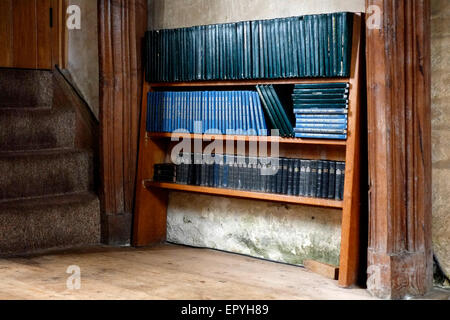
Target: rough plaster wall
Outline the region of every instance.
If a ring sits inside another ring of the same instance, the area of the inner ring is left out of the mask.
[[[70,0],[69,5],[78,5],[81,10],[81,30],[68,30],[68,60],[67,67],[75,83],[98,120],[99,108],[99,65],[98,48],[97,1],[93,0]]]
[[[304,259],[314,259],[335,265],[339,265],[341,211],[273,203],[173,192],[170,196],[168,211],[168,240],[177,243],[218,249],[250,255],[293,264],[302,264]],[[308,0],[301,1],[295,0],[273,1],[267,0],[149,0],[149,29],[184,27],[196,25],[271,18],[337,11],[364,11],[364,0],[341,1],[326,0],[322,1]]]
[[[450,12],[450,1],[446,0],[431,0],[432,16],[431,21],[432,35],[431,43],[432,49],[432,131],[433,191],[433,244],[436,257],[446,276],[450,278],[450,208],[448,199],[450,192],[450,62],[450,30],[449,26]]]
[[[365,0],[282,0],[170,0],[149,0],[149,28],[153,29],[187,27],[196,25],[221,23],[282,17],[310,14],[342,11],[361,12],[365,11]]]

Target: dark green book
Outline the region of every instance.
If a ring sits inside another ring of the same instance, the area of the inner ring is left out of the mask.
[[[313,27],[312,25],[313,30],[313,34],[312,37],[313,41],[314,63],[314,76],[318,77],[318,76],[322,75],[320,73],[320,67],[319,54],[320,50],[319,43],[319,32],[318,15],[313,15],[312,17]]]
[[[257,80],[260,76],[259,72],[260,68],[260,56],[259,52],[261,49],[259,46],[259,21],[252,21],[251,24],[251,39],[252,47],[251,45],[252,51],[252,58],[250,62],[249,62],[251,66],[252,72],[252,78]]]
[[[278,74],[277,78],[286,78],[287,69],[286,56],[286,37],[284,25],[284,20],[286,19],[276,19],[275,28],[276,26],[277,52],[277,56],[279,57],[278,61],[279,63]]]
[[[288,54],[290,54],[292,58],[291,59],[291,70],[292,72],[291,77],[299,77],[299,49],[298,42],[299,44],[298,30],[296,26],[296,18],[289,18],[288,23],[289,28],[290,32],[290,48],[291,48]]]
[[[275,102],[275,104],[279,111],[280,117],[283,122],[287,135],[292,137],[294,136],[292,123],[291,122],[288,117],[286,111],[279,98],[273,86],[274,85],[268,85],[268,90],[271,94]]]
[[[276,122],[276,127],[274,128],[279,130],[282,137],[287,137],[291,134],[290,133],[287,127],[286,127],[281,114],[274,100],[268,87],[269,86],[261,86],[261,90],[263,94],[265,100],[267,104],[271,110],[273,115]]]
[[[298,19],[297,23],[298,23],[299,51],[298,55],[299,59],[299,75],[300,77],[304,77],[308,76],[308,69],[306,53],[305,36],[305,21],[303,17],[302,17]]]
[[[344,15],[345,23],[344,21],[343,32],[343,76],[347,77],[350,75],[351,55],[352,42],[353,30],[353,24],[354,14],[345,12]]]
[[[236,22],[236,41],[237,45],[236,49],[237,57],[237,74],[236,72],[237,79],[244,79],[244,55],[243,48],[244,42],[243,35],[243,24],[242,22],[238,22],[237,24]]]

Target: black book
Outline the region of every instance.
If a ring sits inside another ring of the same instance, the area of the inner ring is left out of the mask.
[[[286,195],[288,191],[289,175],[289,164],[290,160],[288,159],[282,159],[282,173],[281,192],[282,194]]]
[[[272,173],[270,176],[270,192],[275,194],[276,192],[277,194],[277,178],[280,170],[280,166],[279,159],[271,158],[271,163]]]
[[[323,179],[323,161],[317,161],[317,178],[315,196],[318,198],[322,197],[321,196],[322,187]]]
[[[327,198],[330,199],[335,199],[335,195],[336,175],[336,162],[334,161],[330,161],[329,164],[329,180]]]
[[[200,167],[200,172],[201,170],[200,177],[200,185],[203,186],[207,186],[207,170],[206,157],[207,156],[203,155]]]
[[[339,190],[339,196],[342,201],[344,199],[344,195],[345,177],[345,163],[343,162],[341,162],[341,175],[342,173],[341,180]]]
[[[292,190],[292,195],[297,196],[299,195],[300,171],[300,166],[301,162],[299,159],[295,159],[293,165],[293,171]]]
[[[287,189],[287,195],[288,195],[292,196],[294,193],[293,186],[294,188],[294,175],[295,159],[288,159],[289,165],[288,170]]]
[[[336,171],[335,194],[335,200],[342,200],[341,193],[341,186],[343,178],[344,172],[344,163],[342,162],[337,162],[336,165]]]
[[[319,162],[315,160],[311,160],[310,182],[309,191],[309,196],[312,197],[316,197],[317,179],[318,163]]]
[[[311,186],[312,178],[311,169],[312,171],[312,160],[305,160],[305,169],[304,188],[304,196],[310,196],[312,188]]]
[[[196,186],[200,186],[201,184],[201,178],[202,160],[202,155],[201,153],[197,153],[193,156],[195,156],[194,160],[195,166],[195,184]]]
[[[328,161],[323,161],[323,169],[322,174],[323,178],[322,179],[322,183],[321,198],[328,198],[329,180],[329,174],[330,162]]]

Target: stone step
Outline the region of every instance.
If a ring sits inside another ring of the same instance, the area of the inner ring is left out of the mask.
[[[77,247],[95,245],[100,242],[100,210],[98,197],[94,194],[88,193],[79,193],[60,196],[54,196],[23,200],[7,201],[0,202],[0,255],[22,254],[35,252],[40,250],[56,248]]]
[[[57,194],[75,193],[93,190],[93,160],[91,152],[71,149],[56,149],[56,150],[13,152],[0,152],[0,196],[0,200],[36,197]]]
[[[68,109],[22,109],[14,108],[12,109],[0,109],[0,150],[5,151],[37,150],[42,149],[73,148],[75,135],[75,111]]]

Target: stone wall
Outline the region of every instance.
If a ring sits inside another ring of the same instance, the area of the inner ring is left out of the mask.
[[[431,27],[432,63],[432,142],[433,180],[433,244],[436,258],[447,277],[450,278],[450,207],[448,198],[450,193],[450,30],[449,26],[450,12],[450,1],[444,0],[431,0],[431,6],[432,10]],[[448,281],[446,285],[450,285]]]
[[[99,69],[97,11],[97,1],[91,0],[70,0],[69,5],[78,5],[81,10],[81,30],[68,30],[68,62],[66,67],[69,71],[75,84],[85,99],[94,114],[98,120],[99,108]]]
[[[294,205],[281,204],[174,192],[170,196],[168,211],[168,241],[194,246],[214,248],[294,264],[302,264],[304,259],[313,259],[336,265],[339,263],[341,212],[337,210],[323,209]],[[316,1],[312,0],[286,0],[282,1],[268,0],[254,0],[250,1],[234,0],[149,0],[149,29],[184,27],[196,25],[262,19],[328,12],[345,11],[359,12],[364,10],[364,0],[341,1],[337,0]]]

